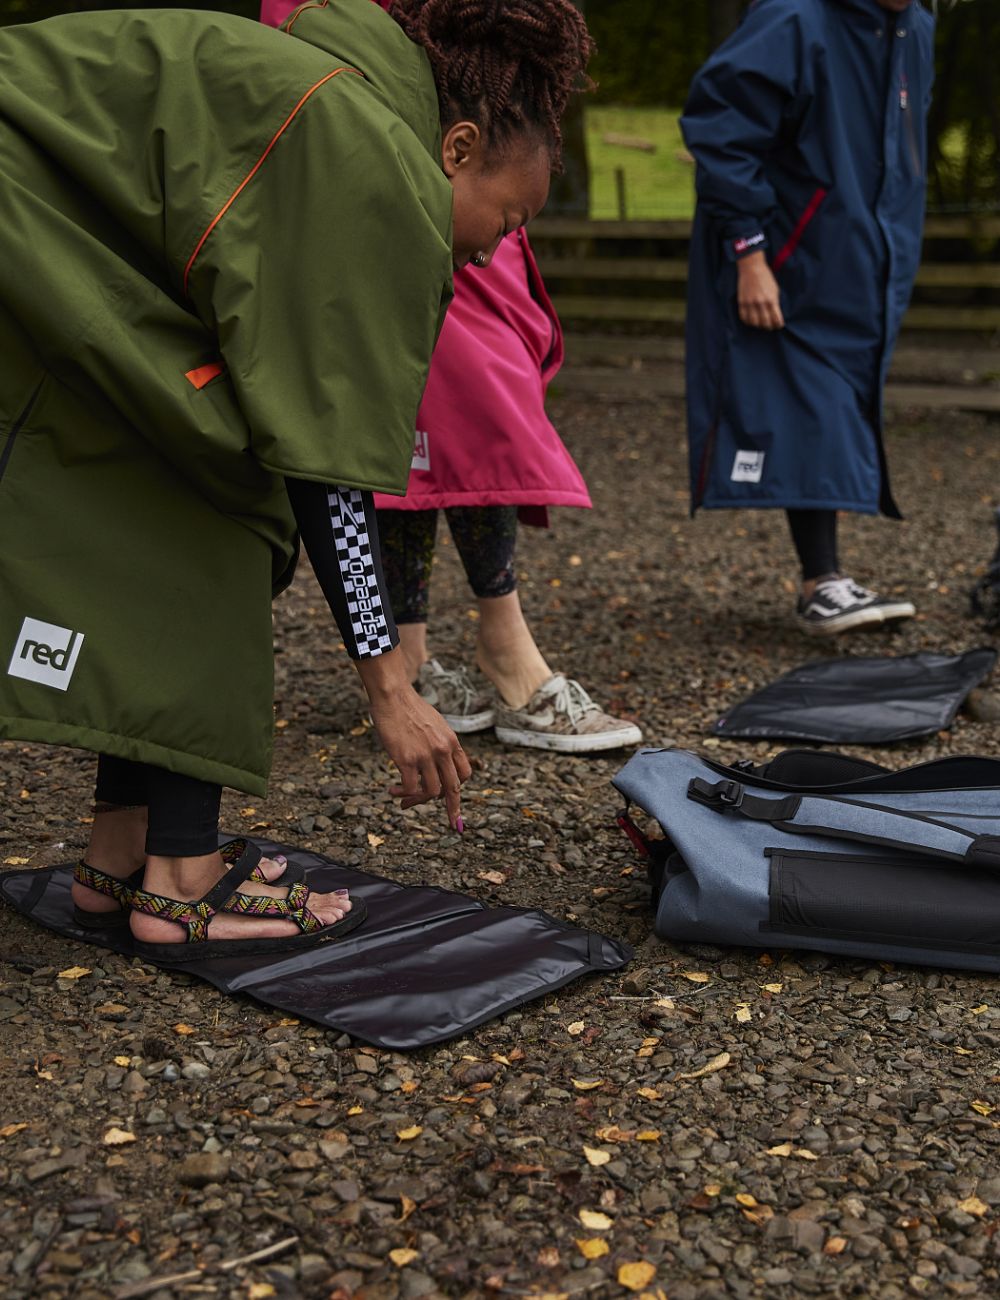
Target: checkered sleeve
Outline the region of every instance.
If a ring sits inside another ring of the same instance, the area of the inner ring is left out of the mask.
[[[375,657],[395,648],[399,639],[386,592],[372,494],[355,489],[288,478],[285,482],[304,546],[350,657],[357,659]]]

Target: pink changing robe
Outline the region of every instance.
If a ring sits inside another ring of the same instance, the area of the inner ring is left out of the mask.
[[[455,506],[517,505],[523,522],[547,524],[546,506],[591,506],[584,480],[544,410],[545,390],[563,361],[562,332],[524,231],[519,229],[502,241],[488,268],[465,267],[454,275],[455,294],[438,340],[417,421],[414,457],[406,497],[375,494],[377,508],[417,510]],[[278,27],[299,5],[290,0],[262,0],[261,21]]]

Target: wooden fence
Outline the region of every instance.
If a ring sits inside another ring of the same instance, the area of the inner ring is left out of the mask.
[[[669,333],[684,322],[689,221],[596,221],[568,218],[540,218],[531,224],[530,235],[557,310],[568,329],[625,326]],[[1000,215],[928,218],[925,229],[924,258],[904,328],[915,331],[987,335],[1000,329]]]

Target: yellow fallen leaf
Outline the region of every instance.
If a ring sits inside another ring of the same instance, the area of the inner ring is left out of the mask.
[[[612,1126],[598,1128],[595,1132],[595,1136],[602,1141],[607,1142],[624,1142],[631,1141],[635,1134],[635,1130],[629,1131],[622,1130],[617,1124]]]
[[[91,973],[91,969],[80,966],[73,966],[58,973],[58,979],[77,980]]]
[[[976,1196],[971,1196],[957,1203],[957,1208],[962,1211],[976,1217],[982,1217],[989,1212],[989,1206]]]
[[[405,1141],[409,1141],[418,1137],[423,1131],[422,1126],[417,1125],[397,1130],[398,1140]]]
[[[268,1300],[277,1295],[276,1290],[272,1284],[265,1282],[256,1282],[250,1284],[248,1292],[248,1300]]]
[[[104,1145],[116,1146],[131,1143],[136,1141],[136,1137],[134,1133],[116,1127],[112,1127],[104,1134],[103,1141]]]
[[[401,1212],[399,1218],[394,1222],[401,1223],[406,1221],[417,1209],[417,1203],[412,1199],[404,1194],[401,1194]]]
[[[15,1134],[28,1128],[28,1122],[9,1123],[0,1128],[0,1138],[6,1138]]]
[[[4,865],[20,866],[28,864],[31,858],[15,856],[3,858]]]
[[[600,1238],[587,1238],[583,1239],[575,1239],[575,1243],[580,1252],[587,1260],[595,1260],[609,1254],[610,1248],[606,1241]]]
[[[742,1206],[750,1208],[757,1206],[758,1202],[752,1194],[746,1193],[737,1193],[734,1199]]]
[[[585,1022],[581,1021],[571,1022],[567,1027],[567,1032],[572,1036],[576,1036],[582,1033],[585,1027]]]
[[[667,997],[656,999],[653,1006],[659,1009],[667,1011],[674,1011],[676,1006],[674,999]]]
[[[385,842],[384,838],[372,832],[368,832],[367,837],[367,841],[370,847],[377,848]]]
[[[635,1052],[638,1058],[648,1058],[652,1056],[654,1051],[654,1047],[642,1047]]]
[[[692,982],[702,984],[710,982],[710,978],[709,973],[697,971],[691,971],[689,972],[682,972],[682,977]]]
[[[186,1036],[194,1034],[197,1031],[191,1026],[183,1022],[179,1022],[172,1027],[174,1032],[181,1036]]]
[[[642,1040],[641,1045],[643,1048],[650,1047],[655,1047],[659,1045],[661,1040],[657,1037],[653,1036],[651,1037],[647,1037]]]
[[[978,1113],[984,1116],[992,1114],[995,1108],[987,1102],[978,1099],[971,1102],[971,1108]]]
[[[645,1087],[637,1089],[637,1094],[645,1099],[654,1101],[660,1099],[661,1095],[655,1088],[649,1087]]]
[[[746,1023],[752,1021],[752,1014],[747,1004],[740,1004],[736,1007],[735,1014],[735,1019],[740,1023]]]
[[[582,1209],[577,1213],[582,1226],[592,1231],[607,1231],[613,1227],[613,1220],[603,1213]]]
[[[720,1184],[708,1184],[703,1189],[703,1194],[711,1198],[714,1198],[720,1196],[722,1189]]]
[[[676,1077],[680,1079],[686,1079],[693,1080],[718,1071],[729,1065],[732,1058],[728,1052],[722,1052],[711,1060],[705,1065],[697,1070],[690,1072],[681,1072]]]
[[[771,1207],[764,1205],[759,1205],[753,1208],[741,1208],[741,1214],[749,1221],[758,1226],[763,1226],[774,1217],[774,1211]]]
[[[659,1140],[662,1135],[662,1130],[643,1130],[636,1133],[636,1141],[645,1142],[654,1142]]]
[[[960,1055],[965,1056],[973,1054],[973,1050],[961,1047],[956,1047],[954,1050],[956,1055]]]
[[[777,983],[768,983],[761,986],[764,991],[773,994],[780,994],[783,988],[783,984],[779,982]]]
[[[823,1253],[827,1255],[838,1255],[844,1251],[848,1243],[846,1238],[839,1236],[833,1236],[828,1239],[823,1248]]]
[[[125,1067],[130,1064],[131,1058],[127,1056],[120,1055],[113,1058],[114,1064],[121,1067]]]
[[[257,811],[255,807],[245,807],[240,810],[240,815],[246,818],[254,816]]]
[[[405,1094],[410,1094],[417,1090],[419,1084],[413,1080],[409,1080],[401,1083],[399,1090]]]
[[[389,1251],[389,1258],[396,1267],[402,1269],[411,1263],[419,1257],[419,1251],[409,1248],[399,1248]]]
[[[765,1154],[783,1157],[787,1157],[791,1156],[793,1149],[791,1142],[787,1142],[768,1149]]]
[[[584,1145],[583,1150],[585,1157],[589,1164],[595,1167],[600,1167],[610,1162],[612,1156],[609,1152]]]
[[[601,1087],[605,1081],[601,1080],[580,1080],[572,1079],[573,1087],[580,1091],[589,1091]]]
[[[645,1261],[620,1264],[617,1274],[617,1279],[620,1285],[631,1291],[641,1291],[652,1281],[656,1274],[656,1269],[654,1265]]]
[[[364,1113],[364,1108],[358,1104],[348,1109],[347,1114],[349,1116],[355,1116]]]
[[[793,1154],[797,1158],[809,1161],[816,1161],[820,1158],[816,1153],[804,1148],[795,1148]]]
[[[988,1004],[981,1004],[972,1008],[972,1014],[976,1015],[980,1015],[989,1010]]]

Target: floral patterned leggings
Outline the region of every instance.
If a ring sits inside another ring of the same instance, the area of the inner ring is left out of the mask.
[[[377,515],[383,570],[391,606],[396,623],[426,623],[428,619],[430,582],[434,558],[439,510],[378,510]],[[514,565],[517,531],[517,506],[451,507],[444,510],[450,531],[473,593],[478,597],[501,597],[516,589]]]

